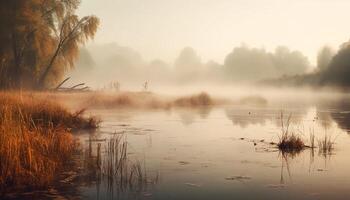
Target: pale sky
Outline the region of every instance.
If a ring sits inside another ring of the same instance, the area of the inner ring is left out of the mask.
[[[95,14],[101,19],[101,25],[95,39],[94,43],[104,43],[115,42],[123,46],[128,46],[140,52],[146,61],[159,58],[171,63],[183,47],[191,45],[205,61],[212,59],[222,63],[226,55],[231,52],[234,47],[244,43],[251,47],[262,47],[272,51],[277,45],[285,45],[292,49],[302,51],[313,64],[319,48],[326,44],[336,48],[342,43],[350,39],[350,0],[83,0],[78,14],[83,15]]]

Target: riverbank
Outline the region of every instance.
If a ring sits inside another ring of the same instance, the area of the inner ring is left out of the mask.
[[[84,129],[96,129],[99,124],[99,120],[93,117],[83,117],[84,110],[80,110],[72,112],[53,100],[48,99],[46,95],[37,95],[30,93],[8,92],[0,92],[0,188],[2,192],[8,189],[21,188],[27,187],[32,188],[43,188],[48,186],[54,179],[57,174],[70,160],[73,153],[77,150],[78,144],[72,135],[73,131]]]

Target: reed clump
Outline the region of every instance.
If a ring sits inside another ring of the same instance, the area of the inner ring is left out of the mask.
[[[294,151],[300,151],[304,149],[305,147],[305,145],[303,141],[300,137],[293,134],[291,134],[282,138],[277,145],[280,150],[289,152]]]
[[[128,144],[123,135],[116,135],[101,143],[97,143],[97,148],[92,146],[92,141],[89,141],[88,149],[86,150],[84,164],[88,174],[94,179],[95,177],[97,183],[105,182],[109,190],[130,190],[134,191],[137,190],[141,190],[149,184],[157,183],[158,177],[149,177],[146,172],[145,163],[141,163],[140,161],[130,159],[128,151]],[[96,149],[96,155],[93,155],[93,150],[91,149]]]
[[[290,114],[288,117],[286,122],[284,122],[284,116],[282,111],[281,114],[281,135],[279,135],[279,141],[277,144],[278,147],[281,151],[286,152],[299,152],[305,148],[306,146],[301,137],[291,132],[289,128],[290,128],[291,119],[292,115]]]
[[[202,106],[206,106],[213,105],[214,103],[213,99],[206,93],[204,92],[200,93],[200,94],[187,97],[182,97],[175,100],[174,103],[175,106],[190,107]]]
[[[334,140],[329,134],[328,136],[326,132],[324,136],[322,139],[318,140],[319,152],[320,153],[325,155],[327,154],[331,154],[334,148],[334,142],[335,138]]]
[[[317,139],[318,145],[317,147],[316,144],[316,137],[314,131],[314,129],[310,129],[309,140],[310,140],[308,145],[306,145],[303,139],[298,135],[297,135],[290,131],[290,126],[291,116],[290,114],[285,123],[283,112],[281,114],[281,133],[279,136],[279,141],[277,144],[278,148],[283,152],[281,153],[291,153],[293,154],[298,153],[307,148],[311,149],[313,154],[314,149],[318,147],[319,154],[327,155],[331,155],[334,149],[334,148],[336,137],[332,137],[332,135],[327,134],[327,133],[326,129],[324,136],[319,139]]]
[[[139,161],[135,162],[130,162],[128,155],[128,144],[124,139],[123,141],[123,136],[119,135],[110,139],[107,144],[106,149],[106,154],[102,163],[105,163],[100,166],[101,171],[102,175],[106,177],[110,185],[116,184],[120,187],[127,186],[131,187],[134,185],[140,186],[147,183],[147,176],[145,170]]]
[[[27,94],[23,95],[15,93],[0,93],[0,190],[4,190],[11,187],[41,187],[45,186],[53,180],[55,175],[64,164],[69,161],[73,153],[77,148],[77,143],[74,139],[71,133],[70,129],[87,128],[93,128],[99,125],[93,118],[86,119],[81,116],[82,112],[76,113],[71,113],[55,103],[43,99],[39,99]]]

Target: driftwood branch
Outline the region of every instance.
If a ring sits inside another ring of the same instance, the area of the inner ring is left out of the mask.
[[[69,77],[65,79],[54,89],[56,90],[60,89],[61,86],[71,78]]]
[[[76,85],[75,85],[70,88],[71,89],[76,89],[78,87],[86,85],[84,84],[86,83],[81,83]]]
[[[53,90],[58,91],[72,92],[75,91],[84,91],[89,89],[89,87],[84,85],[86,84],[84,83],[82,83],[74,85],[70,87],[62,87],[62,85],[68,81],[71,77],[69,77],[65,79]],[[82,88],[79,88],[80,87]]]

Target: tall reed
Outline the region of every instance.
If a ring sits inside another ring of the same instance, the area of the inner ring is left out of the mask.
[[[303,141],[300,137],[301,136],[296,135],[292,132],[290,130],[290,126],[292,115],[292,114],[289,115],[285,123],[284,119],[284,115],[282,111],[280,117],[281,123],[281,134],[277,137],[279,137],[279,141],[277,144],[278,148],[282,151],[287,152],[297,152],[303,150],[305,147],[305,145]]]
[[[123,135],[115,135],[108,140],[97,144],[96,156],[89,153],[85,154],[85,169],[87,169],[89,174],[100,180],[95,182],[101,183],[101,181],[107,184],[109,190],[113,191],[115,188],[119,190],[123,190],[127,189],[132,190],[142,190],[148,183],[152,183],[157,182],[157,178],[152,178],[147,176],[146,170],[144,165],[139,161],[130,159],[128,155],[128,143]],[[96,147],[96,145],[89,144],[86,152],[95,152],[91,149]]]
[[[330,134],[329,136],[326,131],[324,137],[319,140],[318,141],[319,149],[319,153],[326,155],[327,154],[331,154],[334,148],[334,144],[335,138],[333,139]]]

